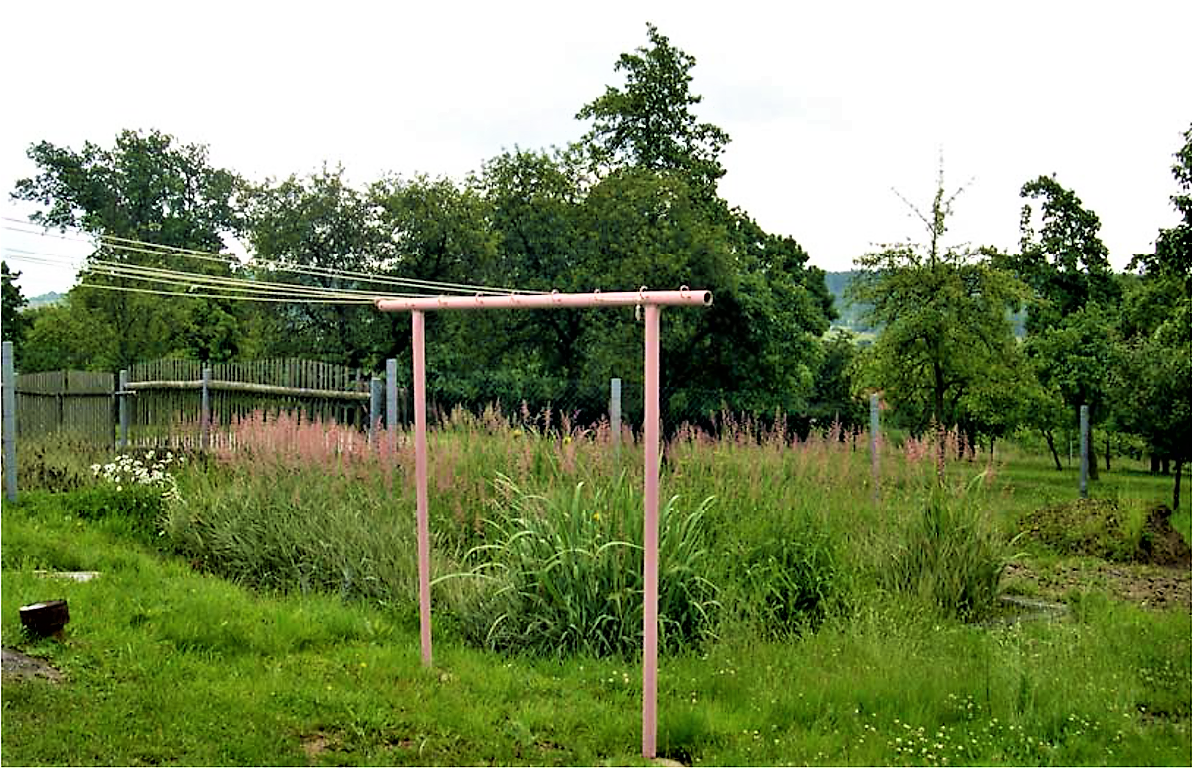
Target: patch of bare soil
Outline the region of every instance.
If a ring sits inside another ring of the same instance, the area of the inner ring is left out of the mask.
[[[1016,562],[1006,566],[1002,581],[1007,585],[1030,584],[1035,588],[1034,594],[1061,601],[1073,590],[1101,589],[1121,599],[1149,608],[1192,607],[1192,577],[1190,561],[1186,567],[1164,566],[1145,564],[1114,564],[1110,563],[1062,564],[1032,567],[1024,563]]]
[[[327,750],[329,742],[328,737],[321,733],[303,737],[302,748],[309,761],[313,762],[317,760],[319,756]]]
[[[5,679],[29,679],[41,677],[53,682],[59,682],[63,680],[63,674],[51,665],[46,660],[26,655],[15,650],[3,647],[0,659],[0,668]]]

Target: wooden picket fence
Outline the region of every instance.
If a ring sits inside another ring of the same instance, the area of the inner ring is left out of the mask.
[[[136,446],[196,447],[202,443],[204,393],[208,398],[210,434],[218,434],[254,412],[299,414],[304,420],[331,422],[362,428],[369,424],[369,378],[361,370],[327,363],[292,358],[212,365],[206,384],[202,362],[168,359],[142,363],[129,368],[122,392],[128,400],[129,443]]]
[[[203,362],[169,359],[136,364],[124,373],[120,383],[112,373],[57,371],[17,375],[15,382],[17,439],[58,435],[98,446],[115,447],[122,432],[120,418],[122,400],[126,410],[128,444],[136,446],[199,447],[204,424],[208,426],[208,439],[255,412],[295,414],[308,421],[319,420],[364,429],[370,424],[370,376],[360,369],[293,358],[212,365],[205,382]],[[206,396],[208,413],[202,412]]]
[[[114,389],[114,376],[110,373],[74,371],[57,371],[18,375],[15,382],[17,438],[33,438],[56,434],[99,446],[113,446],[115,439],[115,429],[113,399]]]

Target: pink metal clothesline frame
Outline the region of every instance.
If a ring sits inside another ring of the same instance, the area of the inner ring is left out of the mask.
[[[713,301],[710,292],[682,287],[679,291],[595,292],[588,294],[550,294],[494,296],[375,299],[375,305],[382,312],[411,311],[412,320],[418,558],[421,652],[424,665],[432,665],[430,606],[430,552],[428,524],[427,477],[425,334],[424,313],[433,311],[454,310],[580,308],[636,306],[643,308],[645,328],[644,451],[644,574],[645,588],[643,629],[644,637],[643,682],[642,753],[648,759],[656,756],[657,713],[659,448],[660,440],[659,409],[659,324],[661,307],[667,305],[709,305]]]

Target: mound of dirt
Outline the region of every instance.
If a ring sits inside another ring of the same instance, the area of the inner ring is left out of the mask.
[[[1191,568],[1192,554],[1191,547],[1184,541],[1183,536],[1169,523],[1172,512],[1166,505],[1155,505],[1148,513],[1140,546],[1140,557],[1137,561],[1164,566]]]
[[[1170,525],[1171,511],[1164,505],[1155,505],[1148,511],[1140,529],[1135,522],[1137,511],[1124,510],[1116,500],[1100,499],[1082,499],[1052,505],[1021,515],[1018,525],[1029,537],[1046,545],[1062,555],[1092,556],[1114,562],[1148,564],[1191,569],[1191,551],[1181,534]]]

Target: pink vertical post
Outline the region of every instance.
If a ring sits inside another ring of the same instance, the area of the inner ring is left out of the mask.
[[[432,661],[430,605],[430,558],[427,483],[427,460],[425,370],[425,334],[424,311],[414,309],[412,313],[413,363],[413,389],[415,420],[415,456],[417,519],[419,597],[421,651],[424,665],[430,666]]]
[[[654,758],[656,754],[657,721],[658,579],[659,447],[660,438],[659,405],[659,331],[660,305],[644,305],[645,316],[644,459],[645,478],[644,487],[644,583],[645,587],[643,619],[644,648],[643,675],[642,755],[646,758]]]

